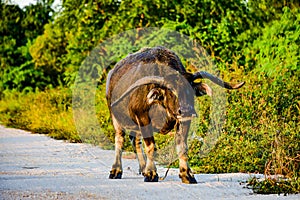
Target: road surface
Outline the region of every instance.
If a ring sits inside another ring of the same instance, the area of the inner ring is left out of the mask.
[[[197,174],[196,178],[199,184],[191,185],[182,184],[179,178],[177,169],[171,169],[166,179],[157,183],[144,183],[142,176],[138,174],[138,165],[136,160],[130,159],[123,159],[123,179],[119,180],[112,180],[108,179],[109,172],[114,158],[114,151],[103,150],[97,147],[86,144],[75,144],[52,139],[44,135],[34,134],[24,131],[0,126],[0,199],[114,199],[166,199],[214,199],[300,199],[300,195],[290,195],[286,196],[270,195],[259,195],[253,194],[252,190],[245,188],[245,181],[252,175],[239,173],[227,174]],[[158,167],[159,175],[164,175],[166,169],[162,167]]]

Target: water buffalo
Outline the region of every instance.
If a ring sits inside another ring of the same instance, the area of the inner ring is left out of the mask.
[[[159,46],[151,48],[144,48],[137,52],[129,55],[117,63],[114,68],[110,71],[107,78],[106,93],[107,101],[115,131],[115,160],[109,175],[109,179],[120,179],[122,176],[122,165],[121,160],[123,143],[124,143],[125,130],[130,130],[130,138],[137,156],[139,163],[140,170],[144,177],[144,182],[158,182],[158,176],[154,160],[155,144],[153,132],[158,132],[165,134],[174,129],[175,133],[176,150],[179,157],[179,176],[183,183],[197,183],[191,170],[188,163],[187,146],[187,135],[190,127],[191,117],[196,115],[194,108],[194,96],[212,95],[212,89],[206,84],[195,80],[206,78],[210,80],[218,85],[228,89],[237,89],[243,86],[244,82],[234,85],[226,82],[204,71],[200,71],[193,74],[186,71],[178,56],[172,51],[164,47]],[[144,142],[146,157],[144,154],[142,146],[142,137]]]

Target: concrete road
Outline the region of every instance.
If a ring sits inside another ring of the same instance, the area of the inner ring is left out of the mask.
[[[55,140],[43,135],[35,134],[20,130],[8,128],[0,126],[0,199],[123,199],[215,199],[300,199],[300,195],[290,195],[285,197],[276,195],[254,195],[250,189],[245,188],[245,181],[252,175],[239,173],[235,174],[199,174],[195,176],[199,183],[195,185],[187,185],[180,182],[177,169],[171,169],[167,178],[163,181],[156,183],[144,183],[142,176],[138,174],[138,168],[137,161],[132,159],[123,159],[123,169],[124,167],[123,179],[119,180],[112,180],[108,179],[109,172],[114,158],[114,152],[101,149],[97,147],[85,144],[74,144],[62,141]],[[166,168],[159,167],[158,171],[161,176],[165,174]]]

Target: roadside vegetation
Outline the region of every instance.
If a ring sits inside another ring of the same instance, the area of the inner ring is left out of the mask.
[[[72,103],[72,88],[80,65],[95,47],[109,37],[127,30],[145,27],[163,27],[189,36],[203,46],[213,60],[224,80],[236,82],[242,80],[246,81],[246,85],[238,91],[227,91],[226,120],[217,144],[207,156],[202,157],[200,151],[202,143],[196,140],[190,142],[190,163],[196,172],[209,173],[249,172],[266,174],[264,180],[253,178],[247,183],[256,193],[267,194],[272,193],[287,194],[300,192],[300,50],[300,6],[298,1],[247,0],[247,2],[238,0],[198,0],[174,2],[168,1],[120,0],[64,0],[60,8],[52,9],[53,0],[44,0],[23,8],[1,0],[0,41],[0,124],[46,134],[54,138],[68,140],[72,142],[83,142],[74,123]],[[105,100],[105,78],[108,70],[101,73],[96,94],[96,110],[99,123],[109,141],[103,141],[98,136],[89,142],[107,149],[113,148],[114,132]],[[210,101],[208,97],[200,97],[200,122],[196,135],[203,137],[208,130]],[[129,46],[125,43],[121,43],[112,50],[121,57],[114,58],[111,67],[123,56],[122,51]],[[170,139],[157,135],[158,147],[162,149]],[[151,39],[159,41],[164,36],[156,36]],[[125,150],[131,150],[128,140],[125,146]]]

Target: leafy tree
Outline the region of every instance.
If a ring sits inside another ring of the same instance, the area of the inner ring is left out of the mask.
[[[64,32],[60,31],[59,29],[55,29],[53,24],[46,24],[44,33],[42,36],[38,36],[34,43],[30,48],[30,56],[31,54],[36,69],[43,71],[45,75],[50,77],[51,81],[54,86],[58,86],[60,82],[60,78],[59,77],[61,73],[62,75],[64,71],[63,64],[63,57],[66,53],[66,44]]]
[[[54,0],[42,0],[44,1],[39,1],[38,0],[36,4],[31,4],[27,6],[25,6],[24,11],[24,18],[22,21],[21,26],[24,31],[25,38],[32,40],[36,38],[37,36],[42,34],[44,29],[44,25],[48,23],[52,20],[52,15],[54,12],[51,6],[53,4]]]
[[[53,78],[51,78],[55,83],[55,85],[60,84],[71,84],[74,79],[74,73],[76,73],[81,63],[91,50],[94,47],[100,42],[100,31],[106,21],[110,19],[114,14],[118,7],[119,1],[91,1],[93,0],[78,1],[64,0],[62,6],[62,10],[54,21],[54,22],[46,26],[44,34],[38,37],[34,44],[32,46],[30,51],[36,67],[41,68]]]
[[[35,5],[26,6],[23,11],[18,5],[13,5],[1,2],[0,39],[0,56],[1,60],[0,67],[0,74],[2,79],[0,87],[0,91],[6,89],[15,89],[22,90],[26,88],[39,88],[48,84],[50,84],[48,78],[44,77],[43,72],[35,69],[30,55],[28,50],[29,50],[31,43],[37,36],[43,32],[43,27],[51,18],[50,14],[52,11],[50,7],[54,0],[50,0],[48,1],[39,2]]]
[[[51,82],[52,82],[49,76],[45,76],[43,72],[39,70],[35,69],[34,64],[31,58],[29,51],[30,45],[31,47],[31,42],[29,41],[25,46],[21,46],[16,50],[26,61],[19,66],[12,67],[7,69],[4,69],[4,72],[2,76],[2,80],[0,83],[0,89],[13,89],[19,91],[31,91],[37,88],[43,89],[43,88],[51,86]]]
[[[294,74],[295,71],[299,70],[300,56],[300,52],[299,48],[300,44],[300,15],[298,10],[292,10],[287,7],[283,9],[284,13],[281,16],[279,20],[274,20],[270,25],[263,29],[263,33],[261,37],[257,40],[255,40],[251,46],[251,51],[247,51],[249,56],[247,62],[250,68],[257,68],[253,71],[260,75],[259,78],[270,78],[274,80],[281,80],[289,77]]]
[[[298,0],[288,0],[290,1],[282,0],[248,0],[248,8],[249,6],[251,12],[255,15],[260,25],[270,22],[276,19],[279,19],[284,10],[281,10],[285,7],[289,7],[290,9],[299,8],[300,4]]]
[[[8,68],[10,66],[19,65],[20,63],[20,54],[16,53],[15,51],[18,47],[23,45],[26,43],[26,39],[24,39],[24,32],[21,26],[21,23],[24,16],[22,11],[19,6],[15,5],[8,5],[1,2],[0,7],[1,7],[0,34],[0,53],[1,65],[0,69]]]

